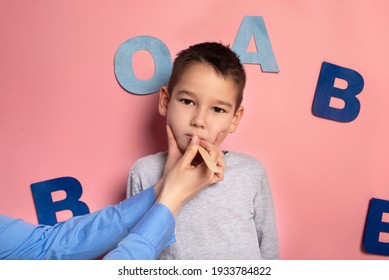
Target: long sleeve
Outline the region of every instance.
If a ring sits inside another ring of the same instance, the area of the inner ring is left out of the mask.
[[[156,259],[162,251],[174,241],[174,234],[175,220],[172,214],[168,208],[161,204],[155,204],[146,214],[130,233],[130,234],[119,243],[117,247],[106,255],[104,259],[135,259],[139,260]]]
[[[13,219],[0,214],[0,259],[93,259],[113,249],[119,241],[126,237],[132,229],[135,235],[143,229],[147,234],[148,230],[146,221],[136,227],[138,223],[151,207],[153,211],[150,214],[161,211],[162,212],[167,210],[157,210],[162,207],[152,207],[156,200],[154,188],[150,188],[141,193],[114,206],[109,206],[97,212],[87,215],[74,217],[66,221],[53,226],[33,225],[27,223],[19,219]],[[150,232],[156,231],[151,229]]]
[[[258,193],[254,199],[255,218],[254,218],[257,230],[258,237],[258,241],[260,245],[260,249],[263,259],[279,259],[279,246],[275,214],[274,204],[271,191],[269,184],[267,175],[265,171],[266,170],[262,170],[262,174],[258,174],[261,179],[259,188]]]

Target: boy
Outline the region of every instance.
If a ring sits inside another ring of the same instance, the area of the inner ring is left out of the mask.
[[[224,157],[226,167],[223,180],[211,186],[185,205],[176,217],[176,243],[164,250],[158,259],[278,259],[278,241],[272,197],[266,173],[260,162],[248,155],[226,150]],[[206,42],[192,46],[180,52],[174,62],[171,76],[168,85],[160,89],[159,106],[159,113],[166,118],[176,139],[179,149],[183,152],[194,135],[198,136],[200,140],[218,146],[228,134],[235,131],[243,114],[244,109],[241,105],[246,75],[237,55],[223,44]],[[167,156],[165,151],[139,159],[129,172],[127,195],[131,196],[154,184],[160,179]]]

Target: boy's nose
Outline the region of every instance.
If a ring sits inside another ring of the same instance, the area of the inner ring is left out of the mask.
[[[190,124],[193,126],[197,128],[204,128],[205,126],[205,116],[204,112],[196,112],[193,117]]]

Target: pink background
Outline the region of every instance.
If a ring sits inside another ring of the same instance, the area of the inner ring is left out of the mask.
[[[263,162],[268,172],[275,200],[282,259],[388,259],[382,256],[367,254],[361,249],[364,226],[370,197],[389,200],[388,173],[389,143],[389,5],[387,1],[257,1],[205,1],[149,1],[78,1],[9,1],[1,0],[0,5],[0,70],[1,82],[0,105],[0,213],[38,223],[29,184],[63,176],[77,177],[83,187],[82,200],[94,211],[125,198],[127,172],[137,158],[166,148],[163,120],[156,114],[157,95],[138,96],[125,92],[115,80],[113,60],[116,49],[128,38],[144,35],[154,36],[165,42],[174,58],[178,51],[192,44],[205,41],[220,41],[232,45],[244,16],[263,16],[279,68],[279,73],[261,73],[259,65],[246,65],[248,81],[244,99],[245,115],[238,130],[223,143],[223,148],[252,154]],[[363,76],[366,85],[359,97],[362,108],[357,119],[350,123],[340,123],[316,117],[310,113],[322,61],[353,69]],[[133,58],[136,72],[142,79],[153,76],[153,62],[150,55],[140,52]]]

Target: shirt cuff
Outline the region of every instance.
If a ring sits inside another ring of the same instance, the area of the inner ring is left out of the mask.
[[[174,231],[175,225],[175,221],[174,217],[169,209],[163,204],[157,203],[149,210],[138,224],[134,228],[130,233],[142,236],[146,240],[150,243],[150,245],[154,248],[156,253],[155,258],[158,257],[161,252],[175,241]]]

